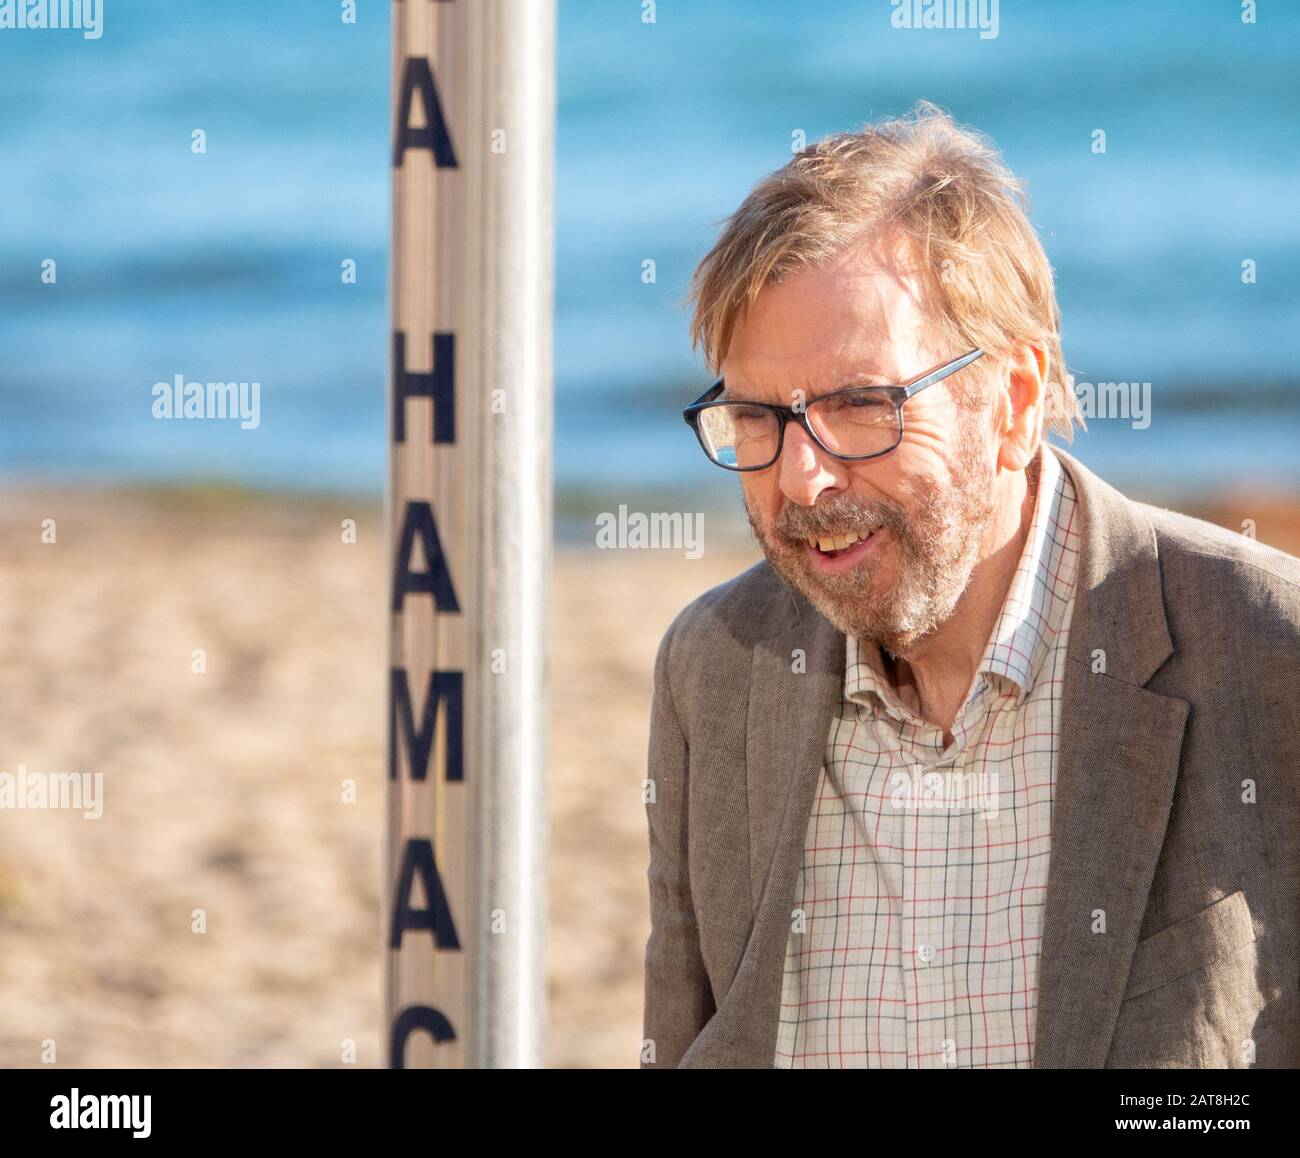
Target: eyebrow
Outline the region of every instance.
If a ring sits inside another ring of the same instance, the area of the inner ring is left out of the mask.
[[[811,402],[840,390],[856,387],[875,386],[889,386],[898,384],[885,376],[863,371],[859,371],[837,385],[827,390],[808,395],[805,401]],[[719,399],[743,403],[750,402],[761,402],[765,400],[737,395],[723,377],[723,391]]]

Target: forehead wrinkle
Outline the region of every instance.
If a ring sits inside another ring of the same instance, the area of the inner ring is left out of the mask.
[[[724,396],[739,401],[773,401],[788,405],[799,390],[806,401],[852,385],[890,385],[898,382],[886,359],[898,329],[877,302],[869,320],[841,309],[837,311],[839,326],[835,332],[790,352],[762,343],[742,347],[740,359],[728,359],[730,365],[723,365]],[[868,328],[873,336],[868,341],[862,336]]]

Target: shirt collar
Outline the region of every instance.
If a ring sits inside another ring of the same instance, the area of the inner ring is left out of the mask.
[[[985,673],[1002,677],[1014,685],[1019,702],[1030,693],[1059,623],[1058,609],[1063,605],[1058,578],[1052,572],[1052,559],[1060,556],[1066,532],[1061,509],[1068,481],[1055,454],[1044,442],[1039,449],[1039,477],[1030,527],[1013,579],[976,673]],[[899,706],[897,698],[885,679],[878,647],[861,645],[855,637],[846,637],[845,698],[869,705],[874,693],[893,714]]]
[[[1018,688],[1022,700],[1032,690],[1036,674],[1042,667],[1041,660],[1050,646],[1054,625],[1050,614],[1057,601],[1052,598],[1055,585],[1050,565],[1056,542],[1066,532],[1059,517],[1064,479],[1059,461],[1044,443],[1040,450],[1041,469],[1034,510],[1028,535],[1007,596],[982,658],[979,670],[1006,677]]]

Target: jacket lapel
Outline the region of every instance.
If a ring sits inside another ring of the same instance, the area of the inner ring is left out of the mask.
[[[1099,1068],[1105,1065],[1163,840],[1174,792],[1188,704],[1143,687],[1173,650],[1165,614],[1154,530],[1137,507],[1063,451],[1055,451],[1075,484],[1082,545],[1063,687],[1049,870],[1038,984],[1034,1068]]]
[[[794,890],[832,714],[838,705],[844,678],[844,637],[825,618],[766,567],[766,581],[745,611],[763,637],[754,645],[745,731],[747,820],[749,835],[749,862],[736,866],[736,873],[747,873],[752,922],[726,993],[715,1014],[680,1061],[681,1068],[770,1068],[774,1061],[783,970]],[[743,890],[728,888],[728,896],[745,895]]]
[[[756,915],[768,890],[787,901],[791,900],[829,729],[844,685],[845,637],[806,601],[782,585],[786,606],[770,621],[781,626],[770,643],[754,648],[746,753],[750,854],[751,892]]]
[[[724,1002],[714,1021],[683,1059],[683,1066],[771,1067],[774,1061],[784,961],[795,885],[832,714],[837,707],[844,677],[844,637],[826,619],[770,572],[764,595],[751,610],[757,622],[772,625],[753,653],[746,732],[746,804],[749,834],[749,887],[753,917],[750,934]]]

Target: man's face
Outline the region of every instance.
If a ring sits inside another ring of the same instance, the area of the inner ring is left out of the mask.
[[[741,474],[746,510],[752,529],[774,569],[840,629],[900,655],[949,619],[985,549],[985,536],[995,509],[996,453],[989,406],[969,411],[958,406],[949,382],[978,373],[978,364],[916,395],[904,405],[904,439],[894,451],[873,461],[845,462],[828,455],[794,422],[787,424],[781,456],[769,469]],[[804,402],[848,384],[901,384],[967,351],[937,347],[931,338],[938,330],[926,315],[923,281],[910,251],[893,238],[866,242],[826,268],[805,270],[763,290],[738,322],[723,367],[727,397],[791,405],[801,396]],[[827,551],[809,540],[868,535],[843,549]]]

